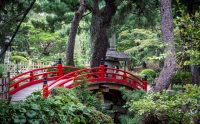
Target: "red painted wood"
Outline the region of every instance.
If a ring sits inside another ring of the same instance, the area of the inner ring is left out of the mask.
[[[59,76],[61,77],[63,75],[63,71],[62,68],[65,68],[71,70],[77,70],[79,69],[74,67],[68,66],[63,66],[60,64],[56,65],[58,66],[53,66],[42,68],[34,69],[20,74],[10,79],[10,80],[12,84],[10,86],[10,93],[8,94],[12,95],[17,92],[25,88],[35,84],[38,83],[39,83],[43,82],[43,78],[44,76],[47,77],[48,82],[50,80],[56,80],[58,77]],[[47,72],[48,69],[54,69],[53,71]],[[53,76],[53,77],[50,76],[54,75]]]
[[[98,82],[117,83],[128,86],[135,89],[142,89],[146,91],[147,89],[147,83],[143,81],[134,75],[128,72],[126,72],[122,70],[110,68],[106,68],[103,66],[98,67],[100,68],[94,68],[79,70],[73,73],[73,72],[66,75],[58,79],[50,84],[52,85],[58,81],[62,79],[66,79],[66,77],[70,77],[72,76],[72,78],[68,78],[70,79],[64,81],[57,85],[58,86],[62,86],[62,87],[70,81],[72,80],[76,81],[77,80],[81,80],[81,78],[86,77],[87,81],[90,83]],[[113,73],[109,73],[104,71],[105,69],[108,70],[119,70],[117,71],[123,74]],[[72,85],[68,85],[66,88],[74,87]],[[105,77],[106,73],[109,77]],[[121,79],[117,79],[117,77],[121,77]],[[70,74],[71,76],[69,76]],[[128,75],[130,76],[127,76]]]
[[[66,66],[62,66],[62,64],[58,64],[57,66],[53,66],[42,68],[35,69],[25,72],[14,77],[10,79],[13,83],[10,86],[11,90],[10,91],[10,95],[11,95],[25,88],[35,84],[43,82],[43,77],[45,76],[46,77],[48,81],[53,80],[55,80],[53,82],[48,85],[48,87],[54,86],[55,87],[67,85],[66,88],[72,88],[74,84],[69,84],[69,82],[73,80],[75,81],[79,81],[83,79],[83,76],[90,83],[106,82],[107,83],[115,83],[127,86],[138,90],[142,89],[146,91],[147,91],[147,82],[140,79],[136,76],[128,72],[119,69],[111,68],[105,68],[103,64],[98,67],[93,68],[79,69],[74,67]],[[64,75],[63,69],[66,69],[68,73]],[[64,80],[55,86],[53,85],[56,84],[59,80]],[[48,69],[54,69],[53,71],[47,72]],[[117,71],[119,73],[113,73]],[[74,72],[69,72],[70,70]],[[38,73],[41,72],[43,73]],[[20,78],[22,79],[17,79]]]
[[[63,64],[59,64],[57,65],[58,67],[58,75],[59,77],[63,76],[62,65]]]
[[[48,84],[43,84],[43,98],[47,98],[50,92],[49,92],[48,88]]]

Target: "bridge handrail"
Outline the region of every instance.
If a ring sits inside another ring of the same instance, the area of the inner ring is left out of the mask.
[[[100,65],[99,67],[80,69],[75,67],[69,66],[62,66],[62,64],[58,64],[57,66],[52,66],[41,68],[34,69],[23,73],[16,76],[10,79],[10,80],[14,82],[14,83],[10,85],[10,93],[12,93],[12,94],[28,86],[30,86],[34,84],[39,83],[43,80],[43,77],[46,77],[48,81],[50,80],[54,80],[53,82],[49,84],[49,88],[50,87],[60,80],[64,79],[66,79],[62,81],[56,86],[63,86],[68,82],[72,80],[79,80],[81,76],[86,76],[88,81],[103,81],[103,80],[107,81],[111,81],[120,82],[135,88],[138,89],[138,86],[143,89],[146,90],[147,88],[147,82],[143,81],[139,78],[131,73],[123,70],[112,68],[107,68],[103,66],[105,65]],[[65,67],[66,69],[70,69],[66,71],[74,71],[63,75],[65,73],[64,71]],[[38,71],[42,71],[44,73],[35,73]],[[47,69],[56,69],[50,71]],[[52,74],[53,78],[48,76]],[[40,77],[35,80],[34,77]],[[121,79],[117,79],[117,77],[121,77]],[[119,73],[114,73],[116,71]],[[106,76],[110,76],[111,77],[106,77]]]
[[[128,85],[137,89],[143,88],[142,89],[146,90],[146,82],[143,82],[141,79],[134,75],[128,72],[118,69],[110,68],[100,67],[96,67],[94,68],[81,69],[79,70],[74,72],[68,73],[68,74],[61,77],[56,80],[49,85],[50,86],[51,86],[60,80],[65,79],[71,75],[72,78],[63,81],[56,85],[57,86],[63,86],[63,88],[65,84],[72,80],[81,80],[80,76],[85,76],[89,79],[86,80],[90,81],[89,80],[92,81],[92,79],[90,80],[89,77],[96,76],[93,80],[94,82],[94,79],[99,80],[105,80],[116,79],[117,75],[118,76],[124,77],[120,80],[121,79],[117,79],[117,81],[126,83]],[[117,70],[117,71],[122,73],[124,74],[110,72],[106,72],[106,70],[112,71]],[[111,78],[109,78],[104,75],[109,74],[113,77]],[[128,77],[127,74],[131,76],[132,77]],[[128,78],[130,82],[126,81]],[[139,85],[140,88],[138,88]],[[82,73],[85,72],[87,73]],[[137,84],[138,86],[136,86]]]
[[[18,75],[11,78],[10,81],[16,80],[15,79],[27,74],[30,73],[43,70],[55,68],[55,69],[58,69],[58,66],[47,66],[49,67],[39,68],[27,71],[23,73],[19,74]],[[62,66],[62,68],[66,68],[75,69],[79,70],[80,69],[72,66]],[[59,70],[57,70],[57,71],[58,71]]]
[[[106,68],[108,67],[104,68],[108,70],[113,70],[114,72],[114,70],[119,72],[117,73],[122,72],[124,75],[125,73],[128,74],[133,77],[139,81],[143,83],[143,81],[139,78],[131,73],[130,72],[119,69],[111,68]]]
[[[127,85],[135,88],[138,89],[142,88],[142,89],[146,90],[146,82],[143,81],[139,78],[131,73],[127,72],[123,70],[111,68],[103,68],[108,71],[109,69],[109,71],[114,70],[112,71],[116,70],[119,72],[117,73],[109,72],[105,72],[104,70],[104,76],[103,76],[97,77],[90,80],[90,81],[99,80],[99,79],[107,81],[105,80],[109,81],[108,82],[113,80],[114,79],[120,83],[121,82],[126,83]],[[99,72],[93,72],[95,73],[91,73],[78,75],[79,76],[75,78],[77,78],[83,76],[87,76],[91,74],[92,75],[103,75]],[[122,77],[121,79],[117,79],[117,76]],[[131,77],[127,76],[128,73]],[[120,75],[120,72],[124,72],[122,73]],[[127,81],[128,78],[130,82]],[[108,75],[108,77],[105,76],[106,75]],[[139,85],[140,88],[138,88]],[[137,84],[138,86],[136,86]]]
[[[88,68],[84,69],[80,69],[76,71],[72,72],[69,73],[65,75],[50,83],[49,86],[50,87],[54,84],[60,80],[65,79],[69,77],[75,76],[79,75],[77,74],[81,72],[85,72],[89,70],[90,70],[92,69],[91,68]],[[93,70],[95,69],[99,69],[99,67],[94,67],[96,68],[92,68]]]
[[[50,67],[39,68],[27,71],[16,76],[10,79],[12,81],[15,79],[20,77],[29,73],[32,73],[38,71],[47,69],[54,68],[56,69],[58,67],[54,66],[48,66]]]
[[[57,66],[51,66],[42,68],[38,68],[28,71],[27,71],[16,76],[10,79],[10,80],[12,83],[10,85],[10,91],[11,95],[16,92],[19,91],[20,87],[24,87],[26,84],[27,86],[30,85],[26,83],[30,83],[32,85],[36,83],[40,83],[33,78],[36,78],[37,76],[37,80],[43,80],[43,77],[46,77],[48,79],[56,79],[51,77],[57,77],[55,78],[57,79],[58,77],[62,77],[64,72],[66,71],[63,69],[70,69],[67,71],[74,70],[78,70],[80,69],[75,67],[69,66],[62,66],[62,64],[58,64]],[[54,70],[50,70],[50,71],[47,69],[56,69]],[[38,72],[38,71],[42,71],[43,73]],[[49,77],[47,76],[51,75],[53,76]],[[40,76],[42,77],[39,77]],[[17,79],[19,80],[16,80]],[[21,83],[22,82],[24,83]]]

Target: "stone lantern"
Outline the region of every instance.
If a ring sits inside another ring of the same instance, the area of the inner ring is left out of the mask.
[[[110,47],[107,51],[106,53],[105,66],[109,68],[115,68],[116,66],[120,67],[120,65],[119,61],[124,61],[124,70],[126,70],[126,66],[127,62],[130,58],[130,56],[123,52],[120,52],[116,50],[116,37],[114,33],[110,39]]]

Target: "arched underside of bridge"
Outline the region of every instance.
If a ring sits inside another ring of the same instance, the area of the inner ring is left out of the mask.
[[[110,82],[105,82],[101,81],[103,82],[94,82],[89,84],[88,88],[85,89],[88,90],[98,90],[99,88],[100,91],[103,90],[109,90],[105,92],[108,92],[110,90],[118,90],[119,92],[120,88],[124,87],[128,89],[129,90],[136,90],[134,88],[126,85],[120,84],[122,83]],[[101,91],[103,92],[105,91]]]
[[[96,82],[89,83],[88,88],[85,89],[88,90],[97,90],[101,92],[109,92],[111,90],[115,90],[119,91],[120,89],[120,88],[124,87],[128,90],[136,90],[136,88],[128,86],[129,85],[125,85],[119,82],[120,83],[114,82],[100,81]]]
[[[122,99],[122,95],[120,91],[120,88],[124,87],[129,90],[137,90],[132,87],[118,83],[114,82],[92,82],[94,83],[90,83],[90,84],[86,90],[90,90],[96,92],[101,92],[100,98],[102,102],[106,105],[106,109],[114,111],[114,112],[109,114],[114,120],[115,123],[118,123],[119,121],[119,116],[127,113],[127,109],[123,107],[125,105],[126,101]]]

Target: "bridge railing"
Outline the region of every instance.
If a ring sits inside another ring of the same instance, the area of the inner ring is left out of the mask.
[[[117,83],[131,87],[139,90],[140,89],[147,90],[147,82],[142,80],[136,76],[130,73],[119,69],[109,68],[105,68],[104,65],[100,65],[99,67],[83,69],[75,72],[68,73],[68,74],[61,77],[49,84],[50,89],[52,89],[54,87],[60,87],[60,86],[68,88],[72,88],[74,84],[73,82],[72,84],[72,80],[77,83],[78,82],[86,79],[89,83],[100,82],[115,83]],[[60,82],[57,84],[56,84],[58,81]],[[62,81],[59,80],[64,80]],[[56,85],[54,85],[55,83]],[[115,73],[116,72],[118,73]]]
[[[56,66],[52,66],[48,67],[34,69],[20,74],[10,79],[11,84],[10,85],[10,95],[11,95],[29,86],[39,83],[43,82],[43,77],[46,77],[48,81],[52,80],[56,80],[58,78],[63,76],[63,75],[72,71],[78,70],[78,68],[69,66],[62,66],[62,64],[57,64]]]
[[[18,75],[10,79],[11,82],[10,87],[10,95],[12,95],[17,92],[29,86],[39,83],[43,82],[43,77],[46,77],[46,80],[49,81],[54,80],[53,82],[49,84],[50,89],[56,86],[61,86],[69,88],[73,87],[73,84],[66,84],[73,80],[78,81],[80,81],[82,77],[86,77],[87,81],[92,83],[95,82],[102,81],[118,83],[132,87],[136,89],[142,89],[147,90],[147,82],[140,79],[136,76],[128,72],[119,69],[109,68],[105,68],[104,65],[100,65],[99,67],[83,69],[81,69],[69,66],[64,66],[63,67],[61,63],[54,66],[53,66],[41,68],[31,70]],[[59,81],[61,81],[57,84],[55,84]]]

